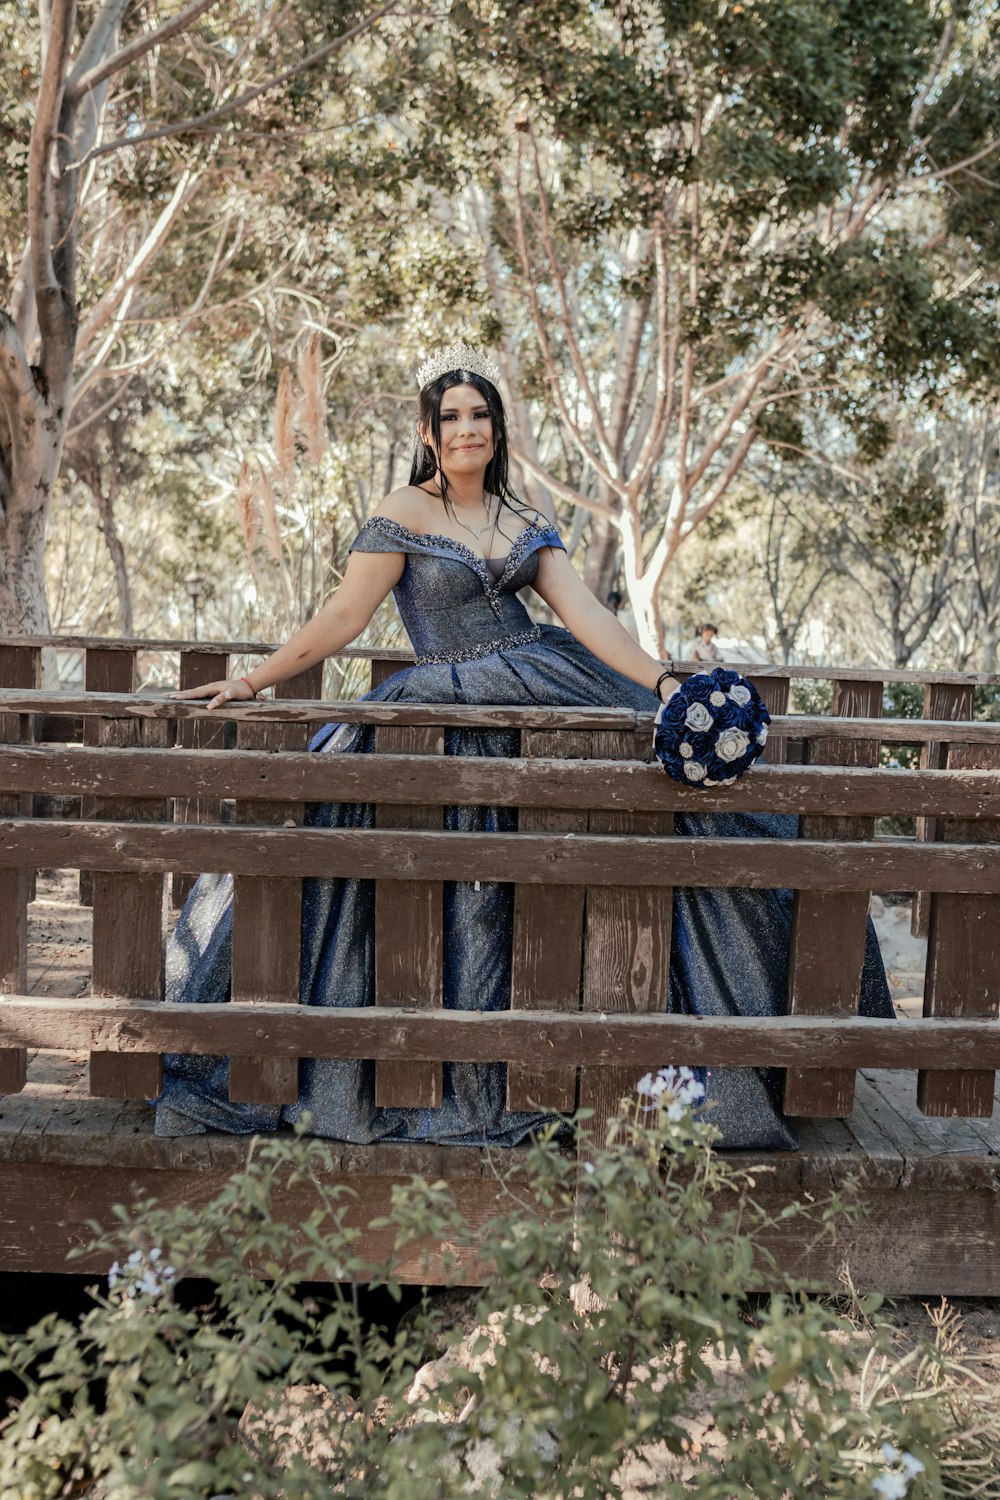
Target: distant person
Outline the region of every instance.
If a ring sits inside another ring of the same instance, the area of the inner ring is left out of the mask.
[[[721,658],[721,653],[714,640],[718,633],[715,623],[706,622],[699,627],[698,635],[692,650],[691,660],[703,662],[718,662]]]

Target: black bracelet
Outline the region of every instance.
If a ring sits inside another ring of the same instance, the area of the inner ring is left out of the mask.
[[[665,670],[661,673],[656,682],[654,688],[657,697],[660,698],[660,687],[662,683],[670,678],[674,675],[674,662],[670,661],[667,665]]]

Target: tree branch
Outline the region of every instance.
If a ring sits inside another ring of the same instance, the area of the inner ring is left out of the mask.
[[[45,56],[29,150],[28,223],[37,315],[42,338],[41,364],[52,387],[64,384],[72,365],[71,289],[61,287],[57,281],[53,252],[54,210],[52,154],[62,105],[65,74],[75,25],[75,0],[52,0]]]
[[[182,121],[167,123],[132,137],[122,137],[94,148],[76,166],[82,166],[98,158],[126,147],[135,147],[163,138],[202,131],[218,120],[238,111],[264,94],[276,88],[334,54],[359,35],[364,33],[397,7],[399,0],[390,1],[358,23],[332,42],[316,50],[283,72],[248,90],[236,98],[205,113]]]
[[[73,70],[67,83],[66,96],[68,102],[75,103],[84,95],[143,56],[149,51],[185,30],[204,13],[219,3],[219,0],[195,0],[171,19],[138,37],[107,59],[81,74],[78,68]]]
[[[584,495],[578,490],[556,478],[525,450],[512,442],[510,446],[512,456],[556,495],[572,504],[599,516],[605,517],[617,523],[618,517],[612,507],[600,501]]]

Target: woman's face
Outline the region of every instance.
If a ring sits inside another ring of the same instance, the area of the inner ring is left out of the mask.
[[[448,388],[442,397],[440,411],[441,450],[437,457],[446,475],[469,476],[483,472],[493,458],[494,444],[492,420],[484,397],[472,385],[462,384]],[[424,434],[425,441],[430,441],[430,434]]]

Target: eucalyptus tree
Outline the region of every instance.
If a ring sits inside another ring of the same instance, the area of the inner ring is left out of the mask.
[[[0,243],[10,287],[0,310],[0,629],[46,633],[48,622],[42,571],[46,525],[74,407],[92,423],[119,409],[136,373],[164,358],[179,339],[214,315],[234,340],[267,319],[266,298],[303,248],[284,215],[253,214],[254,199],[268,192],[288,208],[304,191],[289,169],[294,143],[306,125],[333,128],[372,111],[372,93],[354,85],[353,49],[376,45],[378,29],[396,8],[395,2],[360,7],[347,0],[287,7],[262,0],[190,0],[170,17],[144,27],[145,9],[114,0],[78,8],[73,0],[6,0],[0,5],[1,83],[11,103],[0,136],[4,167],[0,193]]]
[[[469,0],[451,7],[450,53],[431,102],[440,123],[438,153],[422,152],[421,170],[464,190],[464,213],[485,247],[485,275],[506,335],[501,346],[516,404],[544,399],[557,414],[562,442],[543,453],[522,440],[517,456],[542,493],[579,506],[592,517],[590,582],[602,593],[619,553],[641,636],[652,647],[663,646],[660,599],[671,561],[719,505],[756,443],[803,450],[802,409],[819,404],[853,431],[859,460],[879,455],[888,439],[879,409],[886,391],[920,401],[996,380],[1000,193],[995,180],[1000,93],[987,7],[919,0],[775,0],[707,6],[696,0],[631,0],[617,4]],[[478,143],[465,158],[455,143]]]

